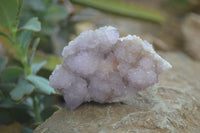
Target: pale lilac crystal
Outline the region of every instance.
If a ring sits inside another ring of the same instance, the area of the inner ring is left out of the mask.
[[[119,33],[117,29],[113,27],[109,26],[105,26],[94,31],[86,31],[80,34],[77,38],[70,42],[68,46],[65,47],[62,53],[63,57],[63,61],[62,65],[58,65],[50,77],[50,85],[58,92],[62,93],[67,104],[70,109],[74,109],[84,102],[94,101],[101,103],[107,103],[116,102],[124,100],[133,95],[138,91],[146,88],[158,82],[158,74],[167,69],[171,67],[171,65],[157,54],[152,47],[152,45],[147,42],[142,40],[138,37],[134,35],[128,35],[127,37],[119,38]]]

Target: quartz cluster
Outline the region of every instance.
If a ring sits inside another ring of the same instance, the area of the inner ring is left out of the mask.
[[[64,48],[62,53],[63,59],[62,65],[57,65],[55,69],[50,77],[50,85],[58,92],[64,95],[64,98],[69,108],[73,110],[74,109],[84,102],[94,101],[101,103],[108,103],[122,101],[128,98],[136,93],[137,91],[142,90],[158,82],[158,75],[163,71],[172,67],[169,63],[158,55],[154,50],[151,44],[146,41],[144,41],[137,36],[133,35],[129,35],[126,37],[119,38],[119,33],[117,29],[113,27],[109,26],[105,26],[94,31],[91,30],[82,32],[79,36],[72,41]]]

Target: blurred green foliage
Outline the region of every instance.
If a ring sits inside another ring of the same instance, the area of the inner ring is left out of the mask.
[[[38,37],[39,35],[41,40],[40,42],[39,49],[47,53],[55,53],[55,49],[59,46],[53,39],[53,36],[63,33],[62,31],[69,27],[73,27],[73,25],[70,25],[67,20],[70,14],[65,5],[64,1],[52,0],[24,0],[24,6],[22,14],[20,20],[20,25],[22,25],[30,18],[37,16],[40,21],[42,22],[41,25],[41,31],[36,34]],[[66,42],[67,42],[69,37],[68,34],[65,34],[61,39]]]
[[[166,5],[168,9],[172,11],[172,12],[179,13],[188,11],[191,7],[191,5],[189,1],[190,0],[169,0]]]
[[[4,56],[0,57],[0,124],[9,124],[15,121],[17,121],[25,126],[23,130],[31,132],[32,130],[28,124],[39,123],[43,121],[55,111],[59,109],[57,106],[46,106],[43,102],[44,98],[49,95],[56,94],[53,88],[49,86],[49,81],[43,77],[37,75],[37,73],[48,61],[43,60],[43,59],[39,62],[35,62],[34,59],[37,47],[39,43],[40,39],[38,36],[39,34],[34,33],[41,31],[41,23],[37,17],[33,16],[29,17],[23,24],[20,21],[20,15],[22,10],[23,4],[23,0],[0,0],[0,19],[1,17],[0,26],[0,34],[1,38],[6,45],[5,45],[8,55],[7,57]],[[35,2],[42,2],[39,0],[34,1],[30,0],[26,0],[33,8],[44,11],[48,14],[53,14],[57,16],[55,17],[46,15],[45,19],[50,22],[52,18],[57,20],[55,21],[59,21],[67,17],[67,10],[62,7],[57,5],[47,9],[42,4],[38,7]],[[11,63],[14,59],[19,63]],[[61,12],[65,12],[66,13],[59,16]],[[56,10],[58,11],[56,14]]]
[[[113,13],[119,15],[121,15],[129,17],[137,18],[158,23],[161,23],[165,21],[165,20],[164,16],[157,11],[151,10],[147,8],[144,8],[130,4],[127,3],[122,1],[116,0],[71,0],[71,2],[82,5],[88,6],[101,10]]]

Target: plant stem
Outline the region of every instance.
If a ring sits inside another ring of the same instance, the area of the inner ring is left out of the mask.
[[[40,105],[36,96],[34,96],[32,97],[33,101],[34,107],[33,111],[35,115],[35,118],[36,122],[41,122],[42,120],[40,113]]]
[[[17,37],[16,36],[17,32],[16,28],[15,30],[12,30],[12,34],[13,42],[12,41],[14,48],[15,46],[15,48],[17,52],[18,57],[19,55],[19,60],[20,60],[24,68],[24,72],[25,76],[32,74],[31,66],[29,65],[28,61],[27,52],[24,52],[21,47],[21,44],[17,42]]]
[[[27,53],[23,54],[25,53],[22,53],[22,57],[21,61],[24,67],[24,71],[26,76],[32,74],[31,67],[28,63]]]

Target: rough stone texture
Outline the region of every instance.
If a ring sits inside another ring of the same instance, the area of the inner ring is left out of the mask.
[[[54,113],[53,115],[34,131],[34,133],[169,133],[175,133],[179,132],[184,133],[199,133],[200,129],[200,63],[192,60],[184,54],[180,53],[160,53],[162,57],[168,60],[173,66],[173,68],[162,74],[159,78],[160,82],[152,87],[148,88],[145,90],[138,93],[130,100],[123,103],[107,104],[88,103],[81,106],[74,111],[70,111],[67,107]]]
[[[200,60],[200,51],[199,53],[200,49],[200,15],[195,14],[191,14],[187,16],[182,26],[182,30],[184,35],[185,43],[185,50],[194,58]]]
[[[141,37],[142,38],[145,40],[146,40],[151,44],[152,44],[155,50],[158,51],[170,51],[168,50],[173,49],[162,40],[158,38],[153,36],[150,34],[142,34]]]

